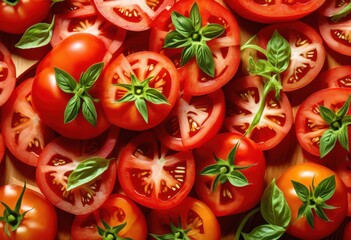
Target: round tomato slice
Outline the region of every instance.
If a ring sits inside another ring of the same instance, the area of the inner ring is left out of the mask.
[[[119,0],[115,1],[101,0],[92,0],[97,9],[99,13],[109,21],[118,26],[125,29],[132,31],[143,31],[149,29],[157,15],[161,13],[165,9],[170,8],[174,4],[174,0],[165,0],[157,1],[153,0],[149,1],[131,0]]]
[[[153,223],[149,225],[149,231],[151,234],[162,235],[172,233],[174,227],[179,228],[183,230],[189,230],[186,234],[187,238],[183,239],[204,239],[219,240],[221,237],[221,231],[219,223],[216,217],[211,210],[206,204],[199,200],[191,197],[187,197],[178,205],[170,209],[165,210],[153,209],[147,217],[148,222]],[[173,232],[173,238],[164,238],[167,239],[176,239],[176,232]]]
[[[124,239],[145,240],[147,237],[147,226],[145,217],[137,205],[127,196],[120,194],[111,194],[100,208],[89,214],[79,215],[75,216],[72,226],[71,231],[72,240],[101,240],[103,236],[99,235],[97,225],[106,232],[108,232],[102,222],[102,219],[109,226],[112,228],[125,225],[121,230],[116,233],[117,239]],[[111,237],[113,236],[110,230]]]
[[[66,18],[84,17],[96,15],[97,11],[94,6],[90,0],[67,0],[63,1],[60,1],[55,3],[53,6],[54,11],[55,15]]]
[[[5,46],[0,41],[0,83],[1,81],[0,90],[0,106],[1,106],[7,101],[15,87],[16,83],[16,69],[13,61],[11,57],[11,54]]]
[[[238,25],[235,18],[229,10],[217,2],[213,1],[203,0],[193,1],[195,0],[186,0],[178,2],[171,8],[162,12],[155,21],[157,24],[152,27],[150,35],[150,50],[160,52],[172,60],[177,67],[184,85],[184,93],[191,95],[204,95],[219,89],[233,77],[237,71],[240,61],[240,34]],[[211,24],[218,24],[224,27],[224,32],[218,37],[208,41],[207,44],[211,51],[214,62],[214,77],[209,76],[201,70],[195,58],[191,58],[185,65],[181,66],[181,55],[184,48],[163,48],[166,35],[170,32],[174,30],[171,17],[173,12],[177,12],[185,17],[189,18],[189,12],[196,1],[202,20],[202,27]]]
[[[291,21],[299,19],[311,13],[319,8],[326,0],[305,0],[301,1],[293,0],[295,1],[287,0],[272,1],[262,0],[224,0],[225,3],[230,7],[238,14],[248,19],[256,22],[267,23],[272,23],[286,21]]]
[[[3,113],[1,116],[1,131],[3,135],[5,144],[11,153],[19,160],[31,166],[37,166],[38,158],[43,149],[55,136],[54,131],[43,123],[38,116],[31,103],[31,93],[33,78],[28,78],[19,84],[15,89],[9,100],[4,105],[2,108]]]
[[[343,66],[338,66],[327,70],[321,74],[320,79],[323,81],[323,85],[326,85],[326,87],[333,88],[339,88],[337,87],[344,88],[350,88],[351,86],[351,65],[341,65]]]
[[[191,151],[176,152],[167,148],[159,142],[153,132],[147,131],[135,136],[122,150],[118,159],[118,178],[121,186],[126,195],[140,204],[149,208],[158,209],[167,209],[177,205],[188,195],[193,185],[195,177],[195,165],[193,155]]]
[[[281,79],[284,92],[293,91],[303,87],[310,83],[319,73],[323,67],[326,55],[322,39],[316,30],[305,23],[298,21],[293,22],[273,24],[260,30],[257,34],[259,40],[259,44],[264,48],[266,48],[268,42],[276,29],[290,44],[291,52],[290,62],[288,67],[281,75]]]
[[[225,103],[223,91],[220,89],[207,95],[198,96],[182,95],[178,102],[166,120],[155,128],[155,133],[162,143],[173,150],[181,151],[187,149],[192,149],[200,146],[218,133],[223,124],[225,113]]]
[[[231,132],[245,133],[252,121],[259,107],[259,103],[263,92],[263,80],[258,76],[246,76],[248,77],[237,78],[233,79],[224,89],[225,94],[227,101],[227,111],[224,123],[226,129]],[[267,150],[276,146],[289,132],[293,122],[293,115],[291,106],[289,100],[285,94],[281,92],[279,101],[275,98],[275,94],[272,90],[268,95],[266,101],[266,107],[264,108],[262,116],[259,122],[250,133],[249,137],[255,142],[261,150]]]
[[[69,213],[77,215],[90,213],[100,207],[112,192],[116,178],[116,161],[111,159],[107,168],[102,174],[93,177],[87,182],[83,179],[75,179],[78,181],[83,181],[81,185],[67,191],[68,182],[68,178],[72,172],[76,169],[79,164],[85,160],[96,158],[95,162],[108,158],[115,146],[119,133],[119,129],[112,128],[96,138],[88,140],[75,140],[62,137],[55,138],[45,147],[40,155],[36,171],[36,181],[40,190],[49,201],[57,207]],[[87,171],[91,172],[101,165],[96,163],[94,168],[87,166]],[[88,174],[81,174],[85,176]]]

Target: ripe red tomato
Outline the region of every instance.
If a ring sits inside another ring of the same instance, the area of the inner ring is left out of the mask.
[[[3,220],[0,221],[0,239],[5,240],[21,240],[46,239],[55,239],[57,232],[57,215],[54,207],[40,194],[26,187],[19,210],[19,214],[22,214],[27,211],[19,226],[15,231],[11,232],[11,237],[5,233],[5,225]],[[5,185],[0,187],[0,198],[1,202],[7,204],[13,211],[23,189],[23,187],[16,185]],[[0,208],[1,218],[3,216],[5,208],[1,203]]]
[[[173,7],[162,12],[154,22],[158,22],[152,27],[150,35],[150,50],[160,52],[168,57],[174,62],[177,67],[184,85],[184,93],[191,95],[204,95],[219,89],[233,77],[237,70],[240,62],[240,37],[239,28],[235,18],[229,10],[218,3],[214,1],[202,0],[195,1],[193,0],[186,0],[175,3]],[[211,77],[203,72],[199,67],[194,57],[189,60],[184,66],[180,66],[181,58],[182,48],[173,49],[169,48],[163,48],[165,38],[168,33],[174,30],[172,23],[171,14],[177,12],[188,18],[190,10],[196,1],[202,17],[202,27],[211,24],[218,24],[224,27],[224,32],[218,37],[208,41],[207,44],[211,50],[214,61],[214,77]]]
[[[351,217],[351,164],[350,153],[345,155],[347,156],[346,157],[334,159],[336,163],[336,167],[335,170],[334,170],[341,179],[345,185],[347,189],[348,202],[349,204],[348,205],[347,216]]]
[[[0,165],[4,157],[5,151],[5,145],[3,137],[3,135],[0,131]]]
[[[343,232],[343,240],[348,240],[351,235],[351,221],[349,221],[346,225]]]
[[[121,186],[126,195],[140,204],[149,208],[162,209],[167,209],[177,205],[188,195],[193,185],[195,177],[195,162],[191,151],[175,152],[162,145],[157,139],[154,133],[148,131],[139,134],[133,138],[129,142],[121,151],[118,160],[118,178]]]
[[[71,231],[72,240],[98,240],[105,239],[98,232],[97,226],[108,231],[103,225],[102,220],[111,228],[125,224],[127,224],[115,235],[121,238],[128,238],[136,240],[145,240],[147,237],[147,226],[144,214],[141,211],[137,205],[127,196],[120,194],[111,194],[102,206],[93,212],[88,214],[75,216],[72,226]],[[110,230],[110,235],[113,236]]]
[[[125,56],[122,54],[109,64],[104,74],[102,86],[102,105],[107,117],[111,123],[123,128],[134,130],[145,130],[154,127],[163,121],[169,114],[176,102],[179,96],[179,86],[180,84],[179,75],[173,63],[166,57],[158,53],[149,51],[143,51]],[[159,103],[154,102],[154,98],[159,98],[160,93],[168,103],[164,101]],[[139,101],[142,101],[146,105],[140,106]],[[147,119],[142,113],[147,114]],[[133,76],[137,78],[133,82]],[[151,98],[147,96],[152,93]],[[115,84],[123,84],[118,86]],[[148,84],[146,80],[149,80]]]
[[[291,21],[299,19],[311,13],[319,8],[326,0],[315,0],[293,1],[276,1],[254,0],[223,0],[230,7],[238,14],[246,18],[256,22],[266,23],[270,23],[286,21]]]
[[[292,216],[290,223],[287,229],[287,233],[299,238],[304,239],[308,236],[308,239],[320,239],[326,237],[338,229],[345,218],[348,203],[345,185],[335,172],[322,165],[314,163],[303,163],[292,166],[279,177],[276,183],[278,187],[284,194],[286,200],[291,210]],[[316,215],[316,209],[317,207],[323,211],[325,215],[330,221],[324,220],[320,217]],[[299,212],[302,212],[308,215],[311,214],[308,218],[313,218],[314,226],[313,229],[308,222],[306,215],[298,217]],[[334,177],[335,181],[335,185],[329,182],[319,185],[321,182],[330,177]],[[306,207],[305,211],[311,207],[313,210],[305,212],[299,209],[303,206],[304,202],[310,204]],[[305,189],[299,185],[296,190],[292,181],[298,182],[306,187]],[[303,201],[299,198],[299,194],[307,198]],[[336,208],[328,209],[327,208],[326,204]],[[309,191],[311,195],[306,197]],[[312,194],[311,191],[315,192]]]
[[[263,83],[262,78],[253,75],[241,78],[234,78],[224,89],[227,102],[227,115],[224,121],[224,125],[227,130],[233,132],[238,132],[243,134],[248,128],[252,121],[257,111],[261,97],[263,94]],[[258,146],[262,150],[266,150],[271,149],[281,142],[284,137],[288,134],[293,122],[293,115],[291,106],[289,100],[286,95],[282,91],[280,101],[276,100],[274,92],[273,91],[268,94],[266,101],[266,106],[263,112],[261,119],[257,125],[251,132],[249,136]]]
[[[43,20],[48,14],[50,9],[51,1],[47,0],[37,0],[29,1],[19,0],[17,1],[2,1],[0,5],[0,14],[1,18],[0,25],[0,31],[1,31],[13,34],[19,34],[23,33],[31,26]]]
[[[342,66],[337,66],[329,69],[323,72],[320,77],[321,81],[323,81],[323,85],[327,87],[333,88],[337,87],[346,88],[350,88],[351,86],[351,65],[340,65]]]
[[[204,239],[219,240],[221,236],[221,231],[220,226],[217,219],[209,207],[201,201],[197,199],[191,197],[187,197],[178,205],[170,209],[163,210],[157,209],[151,210],[150,214],[147,217],[148,222],[153,223],[149,225],[149,230],[150,234],[154,234],[161,235],[165,234],[172,233],[171,225],[173,224],[176,227],[180,228],[184,231],[185,230],[189,230],[185,235],[190,239]],[[174,233],[172,237],[166,239],[176,239]]]
[[[119,132],[119,130],[113,128],[96,138],[83,141],[70,139],[61,136],[53,140],[45,147],[40,155],[36,171],[36,180],[39,188],[46,198],[57,207],[67,212],[77,215],[89,213],[99,208],[112,192],[116,178],[116,164],[115,159],[110,159],[109,165],[107,165],[107,169],[99,175],[87,182],[79,178],[75,181],[82,181],[83,185],[77,187],[67,191],[68,183],[68,177],[77,167],[83,161],[96,158],[108,159],[116,144]],[[91,167],[87,166],[86,174],[82,174],[82,177],[89,175],[96,176],[91,172],[97,169],[101,169],[99,162],[101,163],[102,159],[95,160],[97,166]]]
[[[6,114],[1,114],[1,131],[3,135],[5,144],[12,154],[19,160],[29,165],[33,166],[37,165],[38,158],[43,149],[55,136],[55,134],[53,130],[42,123],[42,122],[33,108],[31,101],[31,94],[33,78],[28,78],[19,84],[15,89],[9,100],[4,105],[2,109]]]
[[[15,87],[16,81],[16,68],[14,63],[11,57],[11,54],[5,46],[0,41],[0,82],[2,83],[0,87],[0,106],[1,106],[7,101]],[[0,15],[1,17],[1,12]]]

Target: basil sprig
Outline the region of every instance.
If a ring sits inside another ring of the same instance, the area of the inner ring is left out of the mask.
[[[211,50],[206,42],[222,35],[225,29],[222,25],[216,24],[208,24],[202,27],[202,18],[197,3],[194,3],[190,11],[190,17],[188,18],[175,11],[170,15],[175,29],[167,34],[165,38],[163,48],[183,48],[181,56],[181,61],[180,65],[183,66],[191,59],[195,57],[198,65],[203,72],[212,77],[215,75],[215,70],[214,61]]]
[[[149,86],[149,84],[153,77],[148,78],[141,82],[135,75],[131,73],[130,76],[131,84],[125,84],[119,83],[114,86],[119,86],[125,88],[127,91],[125,95],[120,99],[115,102],[119,103],[128,102],[134,101],[136,107],[139,112],[142,116],[146,123],[148,123],[148,112],[146,100],[147,101],[154,104],[169,104],[167,99],[161,92],[156,89]]]
[[[125,222],[119,225],[111,227],[102,219],[101,221],[103,225],[104,228],[101,228],[101,227],[97,225],[98,233],[103,239],[110,240],[108,239],[115,240],[133,240],[130,238],[126,238],[118,236],[118,234],[127,224],[127,222]]]
[[[348,15],[351,11],[351,3],[350,1],[347,5],[338,12],[332,15],[330,18],[333,22],[337,22],[341,20],[343,18],[347,16],[348,16]]]
[[[68,123],[74,120],[77,116],[81,108],[82,109],[82,113],[85,118],[88,122],[94,126],[96,126],[97,120],[97,114],[94,102],[100,101],[98,99],[94,99],[89,93],[92,88],[99,77],[102,71],[104,62],[94,64],[85,72],[83,72],[80,78],[80,81],[78,82],[68,73],[58,68],[54,68],[56,79],[57,85],[62,91],[66,93],[73,94],[72,98],[69,101],[66,106],[64,114],[64,124]]]

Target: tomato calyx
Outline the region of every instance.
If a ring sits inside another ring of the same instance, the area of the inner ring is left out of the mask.
[[[103,236],[103,240],[131,240],[131,238],[123,238],[118,236],[118,233],[126,226],[127,222],[125,222],[119,225],[113,227],[109,226],[103,219],[101,221],[104,227],[105,228],[101,228],[101,227],[97,225],[98,233],[102,238]]]
[[[351,3],[350,1],[347,5],[338,12],[332,15],[330,18],[333,22],[337,22],[341,20],[343,18],[347,16],[351,11]]]
[[[211,40],[220,36],[225,31],[225,27],[219,24],[209,24],[202,27],[202,18],[197,3],[194,3],[190,11],[190,17],[188,18],[175,11],[172,12],[171,17],[175,29],[167,34],[165,38],[163,48],[183,48],[181,55],[181,66],[183,66],[191,59],[195,56],[198,65],[202,71],[211,77],[214,77],[215,71],[214,61],[210,47],[207,45],[207,41]]]
[[[97,114],[96,109],[94,105],[94,101],[96,102],[100,100],[94,98],[88,93],[92,88],[99,77],[102,71],[104,63],[102,62],[91,65],[87,71],[82,73],[79,83],[68,73],[58,68],[54,68],[56,79],[57,85],[62,91],[66,93],[73,94],[73,96],[68,102],[65,109],[64,116],[64,123],[66,124],[72,121],[76,118],[78,114],[80,109],[82,108],[82,113],[84,117],[88,122],[94,126],[96,126],[97,120]]]
[[[169,104],[167,99],[161,92],[156,89],[149,86],[150,81],[155,77],[149,77],[143,81],[140,81],[135,75],[131,73],[130,78],[131,80],[131,84],[127,84],[119,83],[114,86],[119,86],[125,88],[127,91],[125,95],[120,99],[115,102],[119,103],[128,102],[134,101],[136,107],[138,111],[142,116],[145,122],[148,123],[148,111],[146,101],[150,102],[154,104]]]
[[[20,215],[20,210],[22,201],[26,187],[26,183],[24,183],[24,186],[17,201],[14,209],[11,209],[6,203],[2,202],[1,203],[4,207],[5,209],[3,214],[4,215],[0,217],[0,221],[1,221],[5,222],[5,232],[8,236],[12,236],[11,235],[9,228],[10,226],[12,232],[16,231],[17,229],[20,225],[27,212],[29,212],[31,209],[28,210],[21,214]]]
[[[325,201],[329,200],[333,195],[335,191],[336,187],[335,175],[331,175],[331,176],[324,179],[316,186],[314,186],[314,177],[312,180],[312,185],[308,188],[304,185],[296,181],[292,180],[291,181],[293,185],[297,195],[303,203],[300,207],[298,211],[298,218],[305,217],[308,223],[313,230],[314,226],[314,219],[312,209],[318,217],[324,220],[329,222],[330,220],[325,213],[323,209],[335,209],[336,207],[326,204]]]
[[[181,221],[179,216],[178,222],[178,226],[177,226],[172,222],[174,221],[170,221],[171,233],[163,234],[165,235],[150,234],[152,237],[158,240],[166,240],[170,239],[179,240],[190,240],[190,239],[187,235],[187,233],[192,229],[188,229],[184,230],[181,226]]]
[[[12,6],[16,6],[19,2],[19,0],[2,0],[2,2],[8,5]]]

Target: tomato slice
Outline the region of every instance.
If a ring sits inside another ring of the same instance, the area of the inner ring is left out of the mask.
[[[350,88],[351,86],[351,65],[341,65],[343,66],[338,66],[327,70],[321,74],[320,78],[323,82],[323,85],[326,85],[326,87],[333,88],[339,88],[337,87],[344,88]]]
[[[58,2],[53,5],[53,7],[55,15],[66,18],[83,17],[91,16],[97,14],[97,11],[94,6],[90,0],[67,0],[59,2]]]
[[[299,21],[294,22],[273,24],[260,30],[257,34],[261,46],[265,48],[274,31],[276,30],[290,43],[291,53],[290,63],[287,69],[281,75],[281,79],[284,92],[293,91],[302,88],[311,82],[320,72],[324,64],[326,53],[323,45],[323,41],[318,32],[307,24]]]
[[[0,106],[1,106],[7,101],[14,89],[16,84],[16,69],[13,61],[11,57],[11,54],[5,46],[0,41],[0,83],[1,81],[0,90]]]
[[[220,89],[207,95],[198,96],[182,95],[177,104],[165,121],[156,127],[155,132],[157,136],[163,144],[172,149],[179,151],[187,149],[192,149],[198,147],[213,137],[220,129],[223,123],[225,114],[225,103],[223,91]]]
[[[40,155],[36,171],[36,180],[39,188],[46,198],[57,207],[65,211],[76,215],[87,214],[99,208],[112,192],[116,178],[116,161],[112,159],[107,170],[100,175],[89,182],[67,192],[67,179],[69,175],[77,166],[82,161],[92,157],[108,158],[115,146],[119,133],[119,129],[111,128],[98,137],[90,140],[75,140],[66,138],[62,136],[54,139],[45,147]]]
[[[259,102],[263,93],[263,82],[261,78],[257,76],[246,76],[248,77],[237,78],[233,79],[224,89],[225,94],[227,101],[227,111],[224,123],[225,128],[229,131],[243,133],[247,130],[259,108]],[[249,137],[255,142],[256,142],[261,150],[267,150],[272,148],[278,144],[288,133],[294,120],[291,106],[289,100],[284,92],[281,92],[281,100],[276,100],[274,92],[273,91],[268,94],[266,101],[266,106],[259,122],[250,133]]]
[[[166,209],[177,205],[187,196],[193,186],[195,175],[195,165],[193,155],[191,151],[174,152],[163,145],[158,141],[156,137],[151,131],[147,131],[140,134],[135,137],[122,149],[118,162],[118,178],[121,186],[126,195],[140,204],[149,208],[158,209]]]

